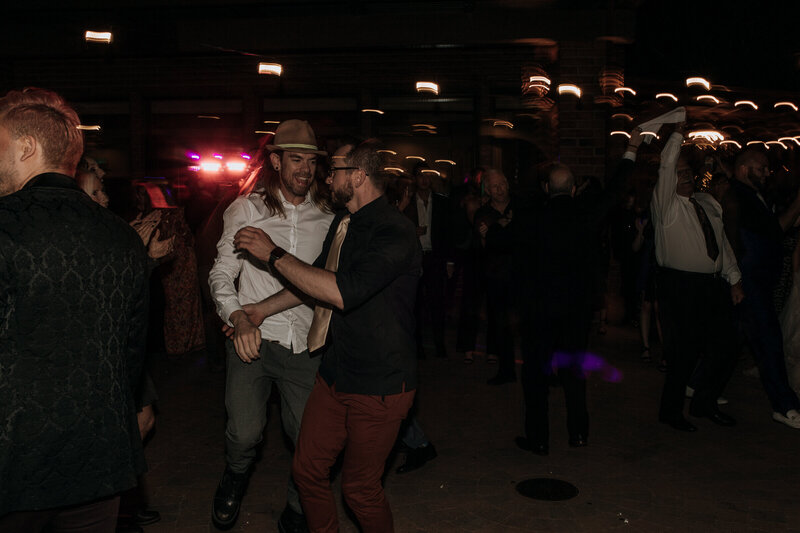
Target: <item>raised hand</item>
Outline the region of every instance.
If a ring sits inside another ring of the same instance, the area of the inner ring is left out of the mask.
[[[170,239],[159,240],[160,236],[160,230],[157,229],[151,239],[148,246],[148,254],[151,259],[158,259],[164,257],[173,251],[175,236],[168,238]]]

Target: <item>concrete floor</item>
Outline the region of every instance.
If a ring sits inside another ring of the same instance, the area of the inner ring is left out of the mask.
[[[614,384],[592,375],[589,382],[590,435],[588,448],[569,448],[567,442],[563,396],[559,389],[552,389],[550,456],[540,457],[518,449],[513,440],[522,431],[523,407],[520,383],[491,388],[484,383],[497,369],[479,356],[473,365],[466,365],[451,352],[449,360],[429,359],[420,362],[419,418],[440,456],[421,469],[401,476],[394,473],[403,456],[396,457],[385,484],[398,532],[592,532],[615,531],[648,532],[800,532],[800,462],[800,432],[772,421],[770,407],[758,380],[743,374],[745,361],[741,362],[725,394],[731,403],[723,409],[739,421],[735,428],[721,428],[704,419],[691,419],[700,430],[693,434],[681,433],[656,422],[658,400],[663,377],[654,364],[639,361],[638,338],[632,328],[610,327],[607,335],[592,339],[592,349],[621,371],[624,379]],[[162,521],[145,529],[146,533],[215,531],[210,522],[212,496],[224,467],[224,373],[210,373],[203,354],[191,358],[157,363],[154,376],[161,398],[157,430],[146,450],[150,470],[145,478],[152,508],[161,511]],[[252,476],[235,531],[276,531],[276,521],[284,506],[290,457],[277,416],[277,405],[273,405],[261,457]],[[519,481],[547,476],[571,482],[580,490],[576,498],[555,503],[521,497],[514,488]],[[357,528],[340,508],[341,532],[357,532]]]

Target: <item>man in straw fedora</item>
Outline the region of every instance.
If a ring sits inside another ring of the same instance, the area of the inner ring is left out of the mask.
[[[392,514],[381,483],[386,460],[414,398],[417,384],[414,305],[422,255],[414,224],[388,202],[384,194],[386,183],[377,142],[367,141],[358,145],[346,144],[334,154],[328,179],[334,202],[348,208],[332,222],[321,253],[312,265],[280,247],[280,243],[260,228],[244,227],[233,237],[236,245],[272,265],[302,292],[318,300],[308,338],[309,349],[324,352],[318,375],[305,411],[293,463],[293,471],[311,532],[338,532],[337,510],[330,482],[330,469],[342,452],[341,493],[365,533],[389,533],[394,530]],[[258,304],[264,313],[271,315],[301,301],[304,295],[286,290]]]
[[[297,439],[305,404],[313,386],[320,359],[309,356],[307,337],[313,314],[313,304],[301,303],[267,318],[252,305],[286,288],[292,291],[293,287],[269,265],[234,246],[233,237],[242,228],[249,226],[265,230],[284,248],[305,261],[312,262],[319,254],[333,215],[317,188],[315,179],[319,158],[328,154],[317,148],[315,135],[307,121],[287,120],[278,126],[272,144],[262,145],[253,160],[250,176],[259,182],[254,192],[237,198],[224,212],[224,229],[217,246],[218,253],[209,276],[209,285],[219,315],[227,325],[229,339],[227,346],[226,406],[228,417],[226,432],[226,467],[214,497],[212,519],[216,527],[229,530],[235,524],[248,478],[267,419],[267,403],[273,384],[278,388],[281,398],[281,412],[284,429],[293,442]],[[280,532],[307,531],[296,486],[289,477],[287,503],[278,523]]]

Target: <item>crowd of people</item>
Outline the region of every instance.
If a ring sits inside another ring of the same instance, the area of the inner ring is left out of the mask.
[[[0,494],[0,531],[139,531],[159,515],[139,504],[127,523],[118,523],[120,494],[135,487],[145,467],[143,444],[155,422],[156,387],[143,366],[155,350],[176,358],[205,348],[225,372],[225,468],[213,497],[211,522],[220,530],[235,526],[267,419],[267,403],[274,386],[280,394],[282,426],[295,447],[286,504],[277,524],[280,532],[337,532],[338,518],[329,475],[340,456],[343,497],[364,532],[392,532],[393,516],[381,482],[388,456],[401,440],[407,455],[397,473],[413,472],[438,455],[415,414],[418,360],[433,355],[474,364],[481,353],[498,371],[486,384],[495,388],[517,382],[516,344],[524,359],[519,374],[525,401],[525,432],[515,443],[524,450],[546,456],[550,446],[548,395],[554,380],[564,388],[569,446],[589,445],[588,345],[594,317],[605,334],[604,298],[611,251],[620,266],[624,320],[641,328],[642,361],[650,361],[652,329],[663,339],[661,367],[665,376],[657,420],[681,432],[698,430],[684,415],[684,397],[691,394],[689,414],[728,427],[737,422],[721,410],[722,394],[746,345],[778,422],[800,430],[800,280],[800,191],[790,171],[773,176],[767,154],[748,148],[700,173],[697,148],[683,144],[686,112],[682,107],[647,122],[648,131],[666,130],[657,170],[652,191],[632,177],[642,173],[643,127],[635,127],[619,163],[606,180],[576,176],[562,163],[541,166],[541,181],[526,191],[514,191],[500,168],[475,168],[462,183],[448,187],[422,162],[405,177],[386,172],[379,141],[343,139],[331,154],[320,148],[310,123],[287,119],[259,147],[239,193],[216,199],[193,229],[157,184],[136,183],[127,222],[110,211],[98,163],[84,156],[77,114],[55,92],[29,88],[0,98]],[[445,331],[455,308],[456,344],[449,345]],[[487,325],[485,348],[477,345],[483,309]],[[158,309],[148,334],[148,309]]]

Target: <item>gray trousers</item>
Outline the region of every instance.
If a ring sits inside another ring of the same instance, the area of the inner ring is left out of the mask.
[[[267,420],[267,403],[274,383],[280,393],[283,428],[294,444],[297,439],[305,405],[312,389],[321,357],[310,358],[307,350],[297,354],[279,344],[262,340],[259,359],[251,363],[245,363],[237,356],[232,341],[226,342],[227,362],[226,395],[225,399],[228,416],[226,431],[226,461],[233,473],[246,473],[256,457],[255,447],[261,440]],[[295,512],[302,513],[298,492],[290,475],[286,501]]]

